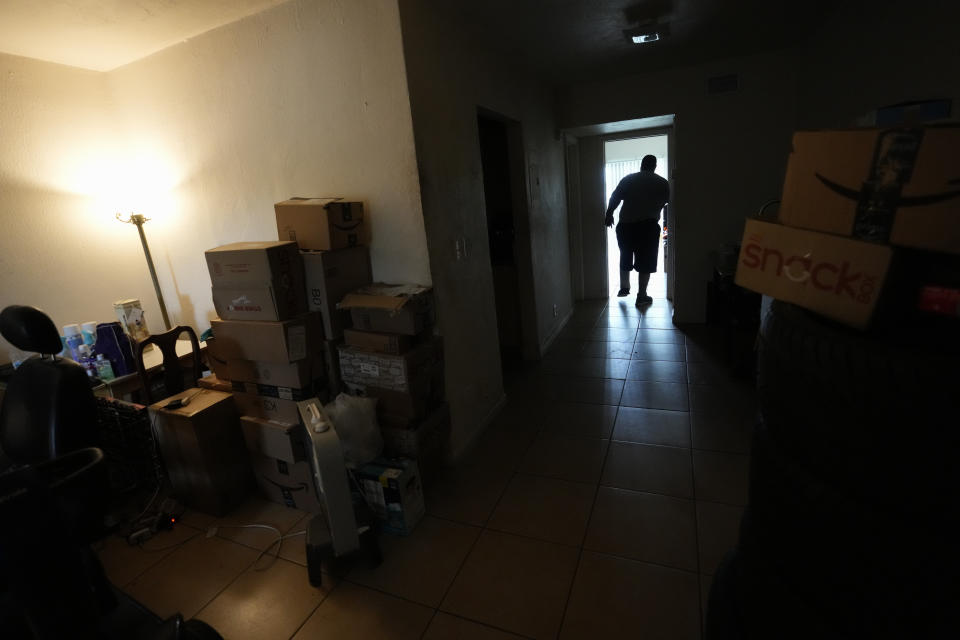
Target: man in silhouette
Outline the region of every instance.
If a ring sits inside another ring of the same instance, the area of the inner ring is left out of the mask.
[[[653,300],[646,291],[651,273],[656,272],[661,229],[659,224],[660,212],[669,199],[669,188],[667,180],[655,174],[656,156],[647,155],[642,158],[640,172],[627,175],[619,183],[611,196],[605,217],[606,227],[614,226],[614,210],[623,202],[616,231],[620,255],[620,288],[617,295],[621,298],[630,294],[630,272],[635,269],[639,273],[637,305],[651,304]]]

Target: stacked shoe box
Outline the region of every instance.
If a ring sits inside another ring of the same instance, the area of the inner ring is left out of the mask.
[[[340,302],[339,308],[350,312],[352,327],[344,330],[344,344],[339,348],[341,376],[350,393],[377,398],[378,416],[387,454],[417,459],[423,476],[429,478],[441,461],[449,428],[449,413],[444,403],[444,367],[442,339],[433,334],[434,304],[432,289],[417,285],[391,285],[378,283],[355,290]]]
[[[294,440],[301,423],[297,401],[324,393],[326,376],[322,353],[323,331],[320,314],[308,311],[303,264],[296,243],[288,241],[237,242],[205,252],[212,283],[214,304],[220,317],[212,322],[213,338],[207,341],[208,359],[218,379],[231,383],[257,479],[263,492],[274,501],[306,509],[312,508],[313,491],[305,493],[299,489],[312,488],[307,463],[295,456],[277,457],[275,452],[282,448],[277,443],[285,438]]]
[[[960,192],[956,188],[956,168],[960,146],[960,127],[953,125],[922,126],[912,125],[893,128],[807,131],[795,132],[782,194],[778,220],[749,219],[746,223],[736,275],[738,285],[806,308],[853,327],[864,328],[876,323],[880,306],[887,317],[904,315],[908,306],[914,311],[960,316],[960,282],[943,274],[956,273],[960,248]]]
[[[357,288],[372,283],[372,271],[367,241],[368,233],[364,218],[363,203],[317,198],[293,198],[274,204],[279,238],[296,242],[299,247],[304,267],[307,305],[309,310],[320,314],[324,333],[323,353],[329,390],[332,396],[341,391],[338,346],[342,343],[344,328],[350,326],[349,313],[338,309],[337,304],[345,295]]]

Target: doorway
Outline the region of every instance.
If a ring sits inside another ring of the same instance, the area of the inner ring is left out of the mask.
[[[483,110],[478,110],[478,131],[488,238],[502,367],[506,370],[516,369],[524,358],[524,307],[522,293],[521,269],[523,244],[517,240],[524,237],[524,223],[526,219],[524,167],[519,124]]]
[[[611,138],[605,139],[603,147],[604,161],[604,190],[605,194],[604,207],[606,207],[617,185],[624,176],[640,171],[641,159],[648,154],[657,157],[656,174],[669,181],[669,135],[665,134]],[[665,220],[669,205],[660,212],[659,223],[662,229],[657,260],[657,272],[651,275],[647,291],[654,298],[667,298],[667,278],[664,266],[671,264],[667,256],[671,243],[669,243],[671,227],[669,219]],[[614,227],[607,230],[608,296],[615,297],[619,287],[620,270],[619,263],[620,254]],[[631,282],[636,283],[636,271],[631,275]],[[615,218],[619,222],[619,207],[615,212]]]

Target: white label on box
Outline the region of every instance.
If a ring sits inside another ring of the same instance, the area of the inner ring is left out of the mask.
[[[290,327],[287,334],[288,346],[288,354],[289,360],[293,361],[303,359],[307,357],[306,338],[306,327],[302,325]]]
[[[360,362],[360,370],[362,375],[370,376],[379,377],[379,366],[375,364]]]

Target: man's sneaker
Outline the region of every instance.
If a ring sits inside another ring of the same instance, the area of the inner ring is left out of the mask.
[[[637,295],[636,305],[639,306],[652,304],[653,298],[649,296],[643,295]]]
[[[625,288],[622,288],[618,291],[617,296],[620,297],[625,297],[629,295],[630,294],[630,290],[629,288],[623,289]]]

